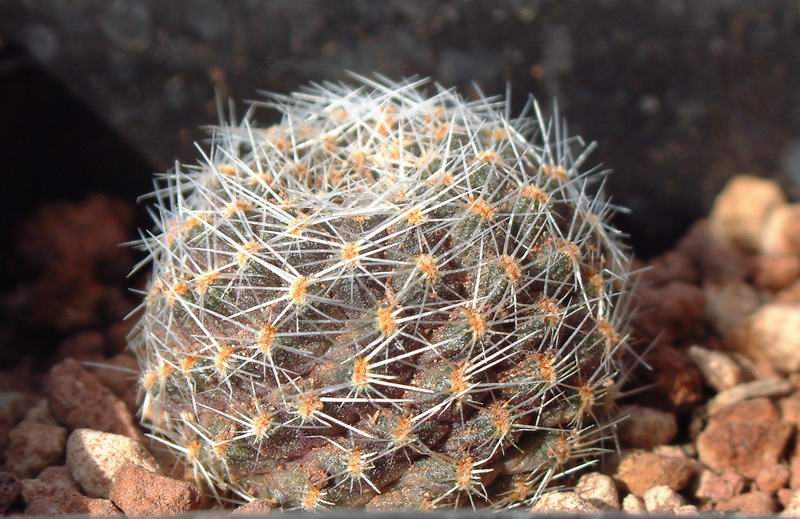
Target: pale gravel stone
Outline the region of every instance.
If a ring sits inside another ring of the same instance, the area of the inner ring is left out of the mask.
[[[786,203],[786,199],[779,185],[774,181],[746,175],[739,175],[730,180],[716,198],[709,218],[710,228],[715,236],[746,250],[756,250],[760,248],[763,231],[772,211]]]
[[[627,513],[632,514],[643,514],[647,511],[643,500],[639,497],[633,494],[628,494],[623,498],[622,503],[622,510]]]
[[[600,507],[620,510],[620,504],[619,495],[615,483],[611,477],[597,472],[582,474],[575,487],[575,492],[581,497]]]
[[[652,488],[644,494],[643,499],[647,512],[670,512],[686,504],[684,498],[666,485],[660,485]]]
[[[786,303],[772,302],[764,305],[750,317],[740,330],[730,336],[728,342],[731,346],[754,359],[768,362],[771,367],[779,372],[789,374],[800,370],[800,307],[799,303]]]
[[[532,512],[569,513],[592,513],[600,511],[600,508],[580,496],[575,492],[552,492],[542,496],[531,509]]]
[[[687,351],[687,355],[697,366],[700,371],[704,381],[708,386],[719,392],[738,385],[745,381],[745,373],[741,366],[729,355],[723,352],[707,349],[697,345],[691,345]]]
[[[89,497],[108,498],[111,488],[113,474],[128,461],[154,472],[159,472],[159,466],[145,446],[125,436],[86,429],[75,429],[67,441],[67,450],[66,463],[71,475]]]
[[[721,392],[709,401],[707,405],[707,411],[710,416],[732,405],[750,399],[764,397],[773,397],[786,395],[794,390],[793,384],[788,380],[780,378],[771,378],[767,379],[762,379],[744,383]]]

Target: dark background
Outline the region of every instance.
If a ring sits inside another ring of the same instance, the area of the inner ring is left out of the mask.
[[[258,89],[286,92],[312,80],[345,78],[344,69],[365,73],[377,71],[394,78],[415,74],[426,75],[471,94],[474,79],[486,93],[502,93],[510,83],[515,107],[521,107],[530,91],[546,103],[555,95],[574,132],[600,143],[593,159],[615,169],[609,186],[614,199],[632,209],[632,215],[618,218],[639,254],[646,257],[670,247],[691,222],[707,213],[715,194],[732,174],[747,173],[777,178],[795,199],[800,193],[800,3],[788,1],[619,1],[413,1],[409,0],[361,1],[89,0],[85,1],[5,0],[0,4],[0,166],[5,194],[4,235],[40,201],[63,198],[78,199],[97,189],[132,200],[149,189],[151,173],[170,167],[175,159],[193,161],[192,141],[205,138],[201,125],[215,121],[214,92],[239,100],[256,98]]]

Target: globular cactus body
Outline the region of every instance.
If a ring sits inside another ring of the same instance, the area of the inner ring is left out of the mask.
[[[178,167],[160,180],[155,191],[157,232],[141,239],[153,262],[153,277],[132,345],[142,365],[143,420],[218,497],[243,500],[264,497],[283,509],[365,506],[369,508],[473,506],[512,507],[530,504],[574,467],[597,457],[613,435],[608,405],[619,382],[619,358],[626,347],[628,258],[607,218],[613,210],[600,191],[603,172],[580,170],[590,148],[568,135],[559,120],[545,121],[534,102],[526,108],[534,114],[511,119],[502,113],[503,100],[482,98],[472,103],[440,87],[429,97],[419,89],[422,81],[389,82],[363,79],[359,88],[326,83],[289,96],[272,96],[267,104],[282,111],[282,122],[266,129],[256,128],[250,113],[242,123],[216,127],[211,148],[197,167]]]

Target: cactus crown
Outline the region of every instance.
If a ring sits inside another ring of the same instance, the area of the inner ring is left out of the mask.
[[[601,195],[603,172],[580,169],[592,147],[569,135],[559,119],[546,120],[533,100],[518,119],[507,117],[508,103],[495,97],[468,102],[453,91],[437,87],[430,97],[421,90],[422,80],[398,82],[360,78],[360,86],[324,83],[287,96],[273,95],[264,104],[284,114],[279,125],[257,129],[250,112],[241,123],[215,127],[211,147],[197,166],[179,167],[158,179],[153,213],[158,228],[139,242],[149,251],[154,270],[144,313],[132,343],[142,365],[143,420],[218,497],[242,500],[265,497],[284,509],[336,506],[400,507],[489,506],[505,508],[529,504],[574,467],[595,458],[612,434],[607,405],[619,376],[618,360],[627,343],[628,257],[608,219],[614,209]]]

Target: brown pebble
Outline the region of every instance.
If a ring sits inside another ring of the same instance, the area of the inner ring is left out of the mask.
[[[22,491],[23,499],[26,503],[25,515],[46,515],[83,514],[103,516],[120,515],[119,510],[108,499],[92,499],[74,491],[56,487],[42,481],[29,479],[22,481]]]
[[[172,479],[149,471],[135,464],[127,463],[114,474],[110,498],[126,515],[168,515],[182,513],[200,508],[200,498],[194,485],[188,482]]]
[[[759,491],[751,491],[717,503],[714,509],[720,512],[736,513],[754,515],[762,515],[771,514],[776,511],[776,504],[773,498],[767,494]]]
[[[745,374],[742,368],[731,356],[726,353],[712,350],[696,345],[691,345],[686,353],[699,369],[706,384],[717,391],[722,391],[738,385],[745,381]]]
[[[9,440],[5,455],[7,467],[19,477],[24,478],[34,477],[47,466],[60,462],[63,458],[66,440],[66,429],[56,425],[51,425],[34,422],[23,421],[9,432]]]
[[[258,515],[273,511],[277,508],[276,504],[274,501],[267,499],[257,499],[235,509],[231,513],[231,515],[247,515],[251,514]]]
[[[684,489],[692,478],[695,472],[694,463],[687,458],[664,456],[644,451],[634,451],[624,455],[617,469],[615,478],[624,483],[631,493],[641,498],[650,489],[657,486],[664,485],[678,492]]]
[[[758,257],[756,264],[755,285],[759,288],[769,290],[775,292],[782,290],[790,286],[796,279],[800,278],[800,257],[789,255],[771,255]]]
[[[800,426],[800,390],[780,400],[779,405],[783,422],[791,423],[796,426]]]
[[[726,408],[711,417],[707,426],[699,436],[697,442],[698,455],[701,462],[710,468],[717,471],[733,470],[751,479],[755,478],[762,469],[779,463],[794,428],[791,424],[780,422],[778,411],[770,401],[762,398],[742,402]]]
[[[769,398],[759,395],[760,391],[756,392],[744,387],[745,386],[751,387],[752,382],[735,386],[739,388],[738,395],[718,400],[713,410],[708,410],[710,417],[709,422],[747,423],[758,422],[780,422],[781,414]],[[757,398],[739,399],[742,394],[759,396]],[[724,391],[719,395],[725,395],[728,391]],[[764,380],[758,380],[753,382],[764,382]]]
[[[792,499],[793,495],[793,491],[787,488],[783,488],[778,490],[777,495],[778,500],[781,506],[785,508],[788,506]]]
[[[80,492],[80,488],[77,482],[72,477],[67,466],[63,465],[56,465],[45,468],[35,479],[45,482],[54,487],[66,490],[72,490],[76,492]]]
[[[16,501],[21,491],[21,484],[18,478],[9,472],[0,471],[0,515],[10,508],[12,504]]]
[[[144,438],[125,403],[116,396],[99,381],[97,377],[82,368],[78,362],[72,359],[68,359],[51,368],[47,389],[47,394],[53,416],[61,423],[72,429],[84,428],[124,435],[143,442]]]
[[[780,489],[787,486],[790,478],[791,473],[789,467],[783,464],[777,464],[762,468],[754,479],[759,490],[768,494],[774,494]]]
[[[650,449],[657,446],[667,444],[677,435],[677,422],[674,414],[656,409],[637,405],[620,406],[619,415],[627,418],[618,425],[618,434],[624,445],[634,448]]]
[[[787,203],[779,184],[775,181],[747,175],[737,175],[730,180],[716,197],[709,217],[710,227],[713,236],[733,244],[741,249],[749,251],[759,250],[761,243],[762,235],[773,210]]]
[[[657,389],[660,394],[666,397],[671,404],[678,408],[688,408],[698,403],[702,397],[702,378],[698,369],[685,353],[671,346],[662,345],[657,347],[648,360],[656,375]]]
[[[740,494],[744,491],[747,481],[744,477],[733,471],[725,471],[719,474],[705,468],[700,474],[695,495],[698,498],[702,500],[709,500],[715,502],[724,501]]]

